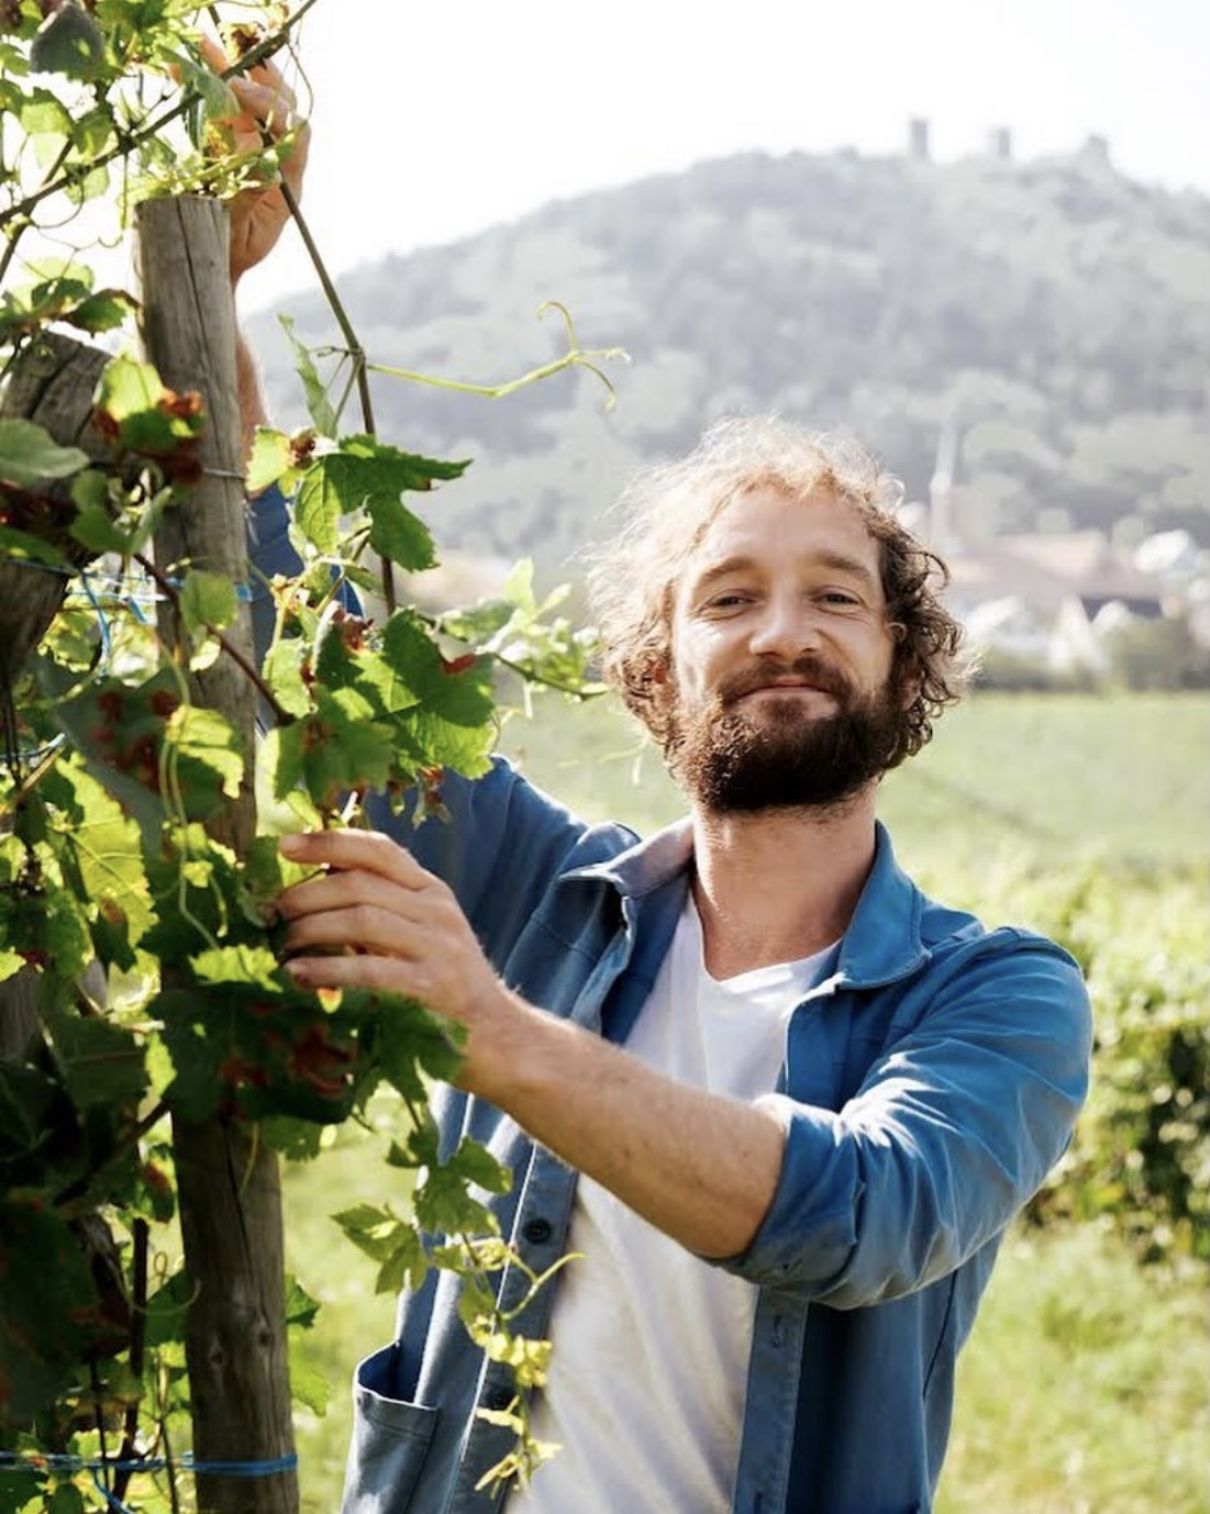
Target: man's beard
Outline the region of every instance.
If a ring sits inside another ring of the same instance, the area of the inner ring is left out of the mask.
[[[894,674],[875,693],[861,696],[843,674],[808,656],[788,666],[758,666],[737,674],[721,686],[712,700],[687,718],[675,713],[666,752],[673,775],[706,810],[716,813],[752,813],[775,807],[836,808],[901,758],[904,715]],[[763,696],[757,719],[740,702],[744,695],[778,678],[798,677],[832,695],[838,707],[834,714],[811,714],[803,706],[803,696],[788,689],[783,699],[774,694]]]

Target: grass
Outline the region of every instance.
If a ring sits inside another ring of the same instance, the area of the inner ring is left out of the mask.
[[[943,714],[931,745],[885,780],[880,808],[908,868],[954,871],[955,865],[1093,859],[1154,866],[1193,863],[1210,851],[1210,814],[1203,802],[1210,737],[1210,703],[1203,695],[1049,696],[982,694]],[[531,722],[516,720],[507,727],[504,748],[534,780],[593,820],[618,819],[646,834],[684,811],[682,799],[662,770],[659,758],[611,698],[578,706],[546,696]]]
[[[1210,824],[1203,801],[1210,709],[1201,697],[1146,695],[1120,698],[981,696],[943,717],[934,744],[886,781],[882,807],[903,863],[938,896],[998,918],[1132,939],[1152,933],[1166,914],[1174,919],[1178,954],[1205,957],[1205,883]],[[1203,1453],[1207,1432],[1204,1284],[1199,1275],[1140,1268],[1120,1238],[1095,1226],[1011,1233],[959,1369],[957,1413],[937,1514],[1207,1514]],[[406,1203],[399,1172],[381,1162],[375,1148],[401,1116],[387,1101],[375,1110],[381,1138],[350,1128],[317,1163],[286,1171],[287,1233],[292,1268],[324,1304],[307,1353],[335,1386],[327,1416],[299,1415],[305,1514],[328,1514],[337,1507],[351,1415],[347,1382],[356,1359],[392,1337],[395,1300],[373,1293],[374,1267],[345,1241],[328,1215],[359,1200]],[[681,799],[617,708],[602,701],[581,708],[547,699],[532,723],[511,723],[504,746],[532,778],[589,819],[620,818],[645,834],[682,812]]]
[[[1205,1451],[1210,1424],[1206,1386],[1204,1289],[1200,1279],[1140,1268],[1112,1234],[1088,1226],[1046,1234],[1014,1232],[1006,1244],[958,1371],[955,1427],[943,1476],[937,1514],[1136,1514],[1205,1514],[1207,1506]]]

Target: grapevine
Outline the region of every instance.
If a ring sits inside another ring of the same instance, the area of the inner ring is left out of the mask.
[[[468,1329],[489,1357],[512,1366],[517,1396],[495,1416],[517,1439],[488,1480],[527,1479],[548,1451],[529,1434],[528,1393],[543,1382],[551,1348],[510,1328],[554,1270],[534,1276],[503,1237],[492,1205],[511,1175],[472,1140],[442,1154],[428,1103],[430,1086],[457,1071],[458,1035],[416,1001],[365,991],[308,993],[281,969],[274,897],[306,873],[278,854],[277,836],[301,829],[368,824],[373,794],[418,822],[441,813],[444,774],[483,775],[504,714],[494,679],[587,697],[594,638],[559,616],[560,594],[539,601],[523,564],[495,600],[434,616],[397,601],[396,581],[434,566],[438,549],[421,507],[427,494],[456,485],[469,463],[421,457],[377,436],[370,374],[496,397],[579,366],[602,380],[613,351],[583,349],[565,308],[566,353],[518,378],[493,385],[426,375],[375,360],[363,350],[282,170],[299,127],[263,124],[252,146],[235,132],[230,82],[298,54],[300,24],[317,1],[206,6],[172,0],[5,0],[0,3],[0,382],[8,382],[0,423],[0,1087],[0,1508],[181,1510],[192,1502],[189,1418],[203,1393],[183,1349],[198,1286],[178,1260],[177,1132],[181,1123],[241,1130],[248,1154],[241,1196],[267,1150],[300,1159],[319,1156],[325,1128],[367,1119],[371,1098],[391,1098],[399,1115],[387,1162],[413,1175],[411,1208],[356,1203],[336,1218],[347,1236],[377,1262],[379,1290],[418,1287],[434,1265],[459,1273]],[[247,459],[247,492],[284,491],[298,571],[237,583],[199,561],[163,559],[163,529],[214,468],[200,461],[210,416],[197,392],[172,389],[132,348],[141,302],[131,289],[99,285],[88,258],[98,236],[127,232],[142,201],[196,195],[227,200],[277,182],[302,231],[341,340],[314,351],[294,342],[311,426],[292,435],[261,427]],[[31,370],[95,362],[88,434],[57,436],[12,405]],[[233,667],[258,703],[263,730],[253,743],[196,696],[197,679],[215,666]],[[316,1408],[323,1396],[297,1353],[318,1306],[295,1278],[282,1283],[295,1394]],[[221,816],[253,785],[260,799],[257,832],[243,848],[223,838]],[[294,1459],[261,1464],[242,1508],[285,1507],[256,1501]],[[509,1267],[526,1277],[522,1306],[501,1311],[497,1285]],[[268,616],[263,657],[247,654],[249,614]],[[52,261],[27,249],[74,233],[69,255]],[[78,356],[98,336],[116,356]],[[361,425],[342,422],[356,392]],[[215,66],[215,24],[227,56]]]

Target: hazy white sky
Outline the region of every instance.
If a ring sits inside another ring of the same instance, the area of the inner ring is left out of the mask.
[[[593,7],[539,0],[406,3],[402,0],[321,0],[304,24],[303,58],[314,92],[314,143],[305,204],[318,239],[336,270],[382,254],[458,238],[561,197],[748,148],[824,150],[847,143],[872,153],[898,150],[912,114],[931,118],[935,156],[945,159],[980,150],[991,125],[1011,126],[1018,155],[1070,151],[1094,131],[1109,137],[1115,163],[1133,177],[1210,190],[1210,5],[1204,0],[842,0],[747,0],[736,6],[628,0]],[[246,288],[245,309],[310,282],[302,246],[287,244]]]
[[[706,0],[614,0],[596,7],[535,0],[320,0],[303,22],[302,55],[313,96],[314,138],[304,206],[329,265],[337,272],[392,251],[450,241],[564,197],[747,149],[824,151],[846,144],[872,154],[901,150],[909,116],[930,118],[935,157],[946,159],[982,150],[990,126],[1010,126],[1018,157],[1075,150],[1093,131],[1108,137],[1116,165],[1132,177],[1210,191],[1210,0],[748,0],[715,8]],[[314,282],[303,248],[291,228],[271,262],[248,279],[241,295],[245,312]],[[101,280],[123,280],[127,259],[92,253]],[[64,252],[31,236],[23,253]]]

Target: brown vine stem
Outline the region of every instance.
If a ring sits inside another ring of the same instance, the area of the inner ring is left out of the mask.
[[[134,1220],[132,1229],[133,1267],[131,1307],[131,1332],[129,1352],[129,1365],[134,1378],[142,1379],[148,1281],[149,1226],[146,1219],[139,1217]],[[135,1457],[140,1401],[135,1400],[127,1405],[124,1416],[123,1439],[117,1460],[122,1463],[130,1462]],[[113,1497],[119,1503],[124,1499],[134,1470],[124,1465],[115,1474]]]
[[[124,136],[114,148],[69,169],[52,182],[44,184],[24,199],[0,214],[0,229],[15,220],[24,218],[46,198],[67,188],[96,170],[132,153],[136,148],[183,115],[203,97],[198,90],[186,90],[176,104],[145,124],[137,131]],[[243,74],[275,54],[289,42],[291,30],[319,0],[301,0],[299,6],[280,28],[250,50],[239,61],[217,76],[224,81]]]
[[[0,283],[2,283],[15,255],[19,242],[32,223],[27,220],[16,223],[7,239],[3,254],[0,257]],[[43,178],[43,185],[49,183],[60,170],[70,151],[72,145],[70,138],[64,142],[63,146]]]
[[[208,630],[215,636],[221,649],[232,659],[267,702],[279,725],[285,726],[293,723],[297,718],[282,707],[269,687],[251,662],[219,630],[209,625]],[[157,568],[153,562],[142,554],[136,553],[133,558],[172,600],[179,610],[180,595],[174,583]]]
[[[368,377],[368,366],[365,352],[312,233],[297,195],[282,175],[277,185],[306,250],[334,318],[345,341],[352,368],[352,381],[356,384],[364,429],[369,435],[376,435],[376,426]],[[381,579],[384,600],[389,614],[395,611],[397,603],[392,566],[389,559],[382,558]],[[273,139],[265,123],[260,123],[262,140],[266,146],[272,145]],[[219,20],[216,6],[206,7],[217,26]]]
[[[67,748],[61,745],[51,749],[41,761],[21,782],[0,808],[0,820],[18,809],[24,801],[51,770],[58,759]]]
[[[353,369],[365,431],[371,435],[377,434],[369,385],[366,355],[307,223],[296,195],[283,177],[279,186],[284,200],[296,225],[336,322],[345,340]],[[384,599],[389,615],[395,611],[397,604],[392,566],[389,559],[384,557],[381,563],[381,579]]]

